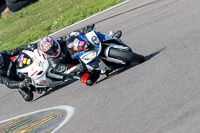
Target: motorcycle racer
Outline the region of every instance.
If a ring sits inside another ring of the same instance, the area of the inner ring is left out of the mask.
[[[76,64],[79,64],[79,61],[76,59],[72,59],[68,51],[66,46],[66,42],[64,40],[60,39],[61,40],[56,40],[56,39],[50,36],[44,36],[39,42],[39,46],[42,51],[46,54],[47,54],[47,59],[49,63],[49,64],[52,68],[53,69],[53,73],[57,73],[61,75],[66,76],[75,75],[71,73],[73,73],[76,71],[82,71],[82,67]],[[77,66],[72,68],[73,65],[77,65]]]
[[[96,73],[85,73],[85,68],[77,59],[73,59],[71,56],[70,49],[70,44],[75,44],[77,40],[82,41],[83,46],[78,48],[84,51],[87,47],[86,43],[77,36],[76,34],[80,33],[84,34],[90,31],[94,28],[94,25],[90,26],[88,26],[78,31],[73,32],[66,40],[60,38],[60,39],[56,40],[55,38],[48,36],[43,37],[39,42],[18,47],[12,50],[9,50],[0,52],[0,83],[5,84],[8,88],[13,89],[17,89],[20,94],[21,94],[25,101],[32,101],[33,97],[33,92],[28,88],[30,80],[22,76],[19,78],[20,75],[16,75],[16,61],[11,60],[10,58],[17,55],[23,50],[28,50],[32,51],[35,49],[40,49],[45,53],[47,54],[47,59],[49,63],[49,65],[53,68],[53,72],[60,74],[66,77],[77,75],[80,77],[81,81],[87,85],[92,85],[96,82],[100,75]],[[110,34],[111,36],[119,38],[121,37],[121,31],[118,31],[118,32]],[[102,40],[105,36],[106,35],[102,34]],[[65,65],[68,64],[73,64],[73,66],[69,65]]]
[[[18,54],[24,50],[34,51],[32,50],[36,49],[40,49],[40,48],[48,55],[47,59],[50,65],[53,69],[53,72],[56,73],[66,76],[67,75],[62,73],[72,67],[71,66],[67,66],[67,64],[79,64],[79,61],[75,59],[72,59],[66,47],[66,42],[65,42],[61,40],[57,40],[51,37],[45,36],[47,37],[42,38],[39,42],[21,46],[14,49],[0,52],[0,83],[1,83],[7,86],[8,88],[13,89],[17,89],[18,91],[22,96],[25,101],[32,101],[33,99],[33,94],[32,90],[28,89],[33,86],[29,86],[30,81],[23,75],[17,75],[16,68],[17,61],[15,59],[14,62],[11,58],[15,56],[20,55]],[[51,42],[55,43],[55,45],[50,45],[49,49],[47,48],[49,43],[48,39]],[[44,42],[47,41],[46,45],[45,46]],[[42,48],[40,44],[44,44]],[[80,68],[79,69],[77,65],[78,70],[81,71]],[[45,47],[46,49],[48,51],[45,51]],[[56,52],[55,54],[53,53]]]
[[[0,83],[6,85],[8,88],[13,89],[17,89],[18,91],[22,96],[25,101],[31,101],[33,99],[33,95],[32,91],[27,88],[29,81],[28,79],[24,77],[21,80],[18,76],[16,72],[16,61],[11,60],[11,57],[13,57],[19,54],[22,50],[27,49],[25,50],[30,50],[34,48],[34,45],[30,44],[29,45],[21,46],[16,48],[12,50],[9,50],[0,52]]]

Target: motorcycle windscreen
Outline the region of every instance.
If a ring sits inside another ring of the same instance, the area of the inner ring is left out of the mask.
[[[26,54],[22,52],[19,56],[17,62],[17,66],[16,64],[17,69],[20,69],[25,68],[32,64],[33,62],[34,61],[30,58],[31,57]]]

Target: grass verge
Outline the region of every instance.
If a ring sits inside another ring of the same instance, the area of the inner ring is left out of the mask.
[[[14,48],[18,46],[27,44],[32,42],[44,36],[52,33],[58,30],[70,25],[87,17],[101,11],[113,6],[125,0],[67,0],[39,0],[39,2],[33,4],[19,11],[4,19],[2,17],[0,20],[0,51]]]

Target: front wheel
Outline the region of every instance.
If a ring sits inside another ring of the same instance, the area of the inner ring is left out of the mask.
[[[130,62],[134,62],[143,63],[145,61],[145,57],[142,55],[135,53],[131,51],[126,51],[113,48],[110,48],[109,55],[111,57],[125,61]]]

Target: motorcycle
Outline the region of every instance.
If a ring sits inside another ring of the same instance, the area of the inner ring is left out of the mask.
[[[44,91],[47,91],[48,89],[62,84],[71,79],[67,79],[63,80],[64,77],[61,75],[53,73],[53,71],[51,67],[50,67],[46,57],[43,51],[36,49],[33,51],[23,50],[19,55],[17,59],[17,66],[16,64],[17,72],[18,76],[24,78],[24,77],[30,79],[30,83],[29,86],[31,90],[39,94],[40,94]]]
[[[107,76],[112,72],[117,69],[128,65],[133,62],[143,63],[145,60],[144,56],[136,53],[131,50],[131,48],[124,43],[119,39],[106,34],[105,39],[100,39],[100,33],[93,30],[85,34],[78,33],[81,38],[87,43],[88,47],[86,50],[77,52],[74,53],[73,57],[78,59],[85,67],[86,72],[93,73],[105,74]],[[46,57],[43,51],[36,49],[33,51],[23,50],[19,55],[17,59],[17,73],[19,77],[26,78],[30,78],[30,83],[29,85],[31,90],[39,94],[40,94],[44,91],[46,91],[50,88],[53,88],[62,84],[70,80],[77,79],[81,78],[77,75],[71,77],[65,78],[61,75],[54,73],[48,62]]]
[[[79,61],[83,63],[87,71],[87,72],[94,73],[104,74],[108,76],[110,73],[119,68],[124,67],[130,65],[130,63],[134,62],[141,63],[145,61],[145,57],[132,51],[132,49],[128,46],[121,40],[117,38],[110,35],[103,35],[104,37],[103,38],[105,39],[102,39],[102,33],[98,32],[97,33],[94,29],[89,32],[85,34],[79,33],[79,37],[85,41],[87,43],[88,47],[86,50],[82,51],[74,52],[73,57],[78,59]]]

